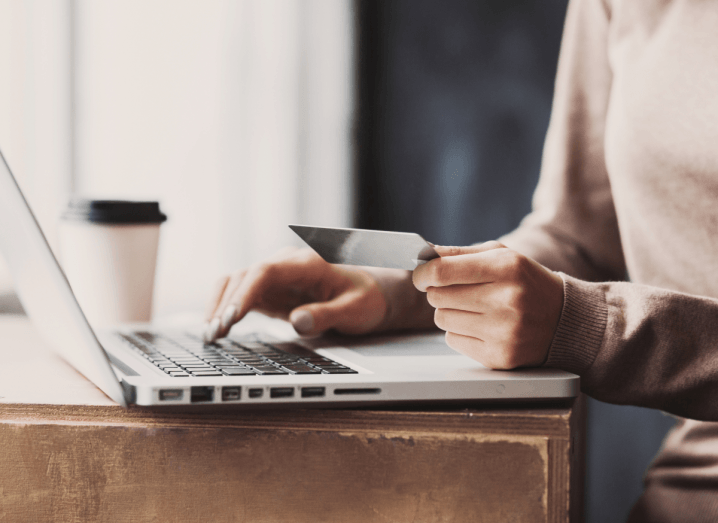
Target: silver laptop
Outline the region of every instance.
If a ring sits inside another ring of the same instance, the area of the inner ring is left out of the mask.
[[[320,407],[421,402],[445,402],[555,400],[571,398],[579,394],[579,376],[562,371],[542,368],[511,371],[492,371],[450,349],[444,342],[442,334],[413,334],[354,338],[278,339],[261,332],[224,339],[210,345],[202,342],[199,329],[175,330],[153,330],[151,326],[127,327],[112,331],[94,332],[85,317],[35,218],[0,152],[0,251],[8,263],[21,301],[36,328],[55,351],[111,398],[122,405],[170,406],[195,404],[276,407]]]

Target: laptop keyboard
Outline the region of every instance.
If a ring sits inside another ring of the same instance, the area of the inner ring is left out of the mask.
[[[356,374],[356,371],[318,354],[298,344],[289,342],[277,342],[233,340],[225,338],[212,343],[205,343],[200,339],[189,334],[161,334],[141,331],[120,335],[131,347],[168,375],[174,377],[202,377],[305,374],[315,375],[322,374]]]

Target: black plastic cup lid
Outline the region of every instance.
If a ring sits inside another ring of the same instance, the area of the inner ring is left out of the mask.
[[[96,200],[86,199],[74,199],[69,202],[68,207],[62,215],[62,219],[83,221],[92,223],[113,224],[158,224],[167,220],[167,216],[160,211],[159,203],[155,201]]]

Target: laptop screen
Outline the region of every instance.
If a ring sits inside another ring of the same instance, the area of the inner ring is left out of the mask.
[[[106,355],[78,304],[67,280],[51,250],[4,157],[0,151],[0,251],[6,260],[22,304],[35,327],[56,352],[112,399],[125,406],[126,402],[119,382],[111,367]]]

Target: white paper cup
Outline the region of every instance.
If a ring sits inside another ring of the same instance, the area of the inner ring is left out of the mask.
[[[72,288],[87,318],[95,326],[105,326],[128,322],[146,322],[151,320],[153,291],[160,229],[160,224],[166,220],[166,216],[160,212],[158,202],[138,202],[107,200],[73,200],[62,217],[59,229],[61,263]]]

